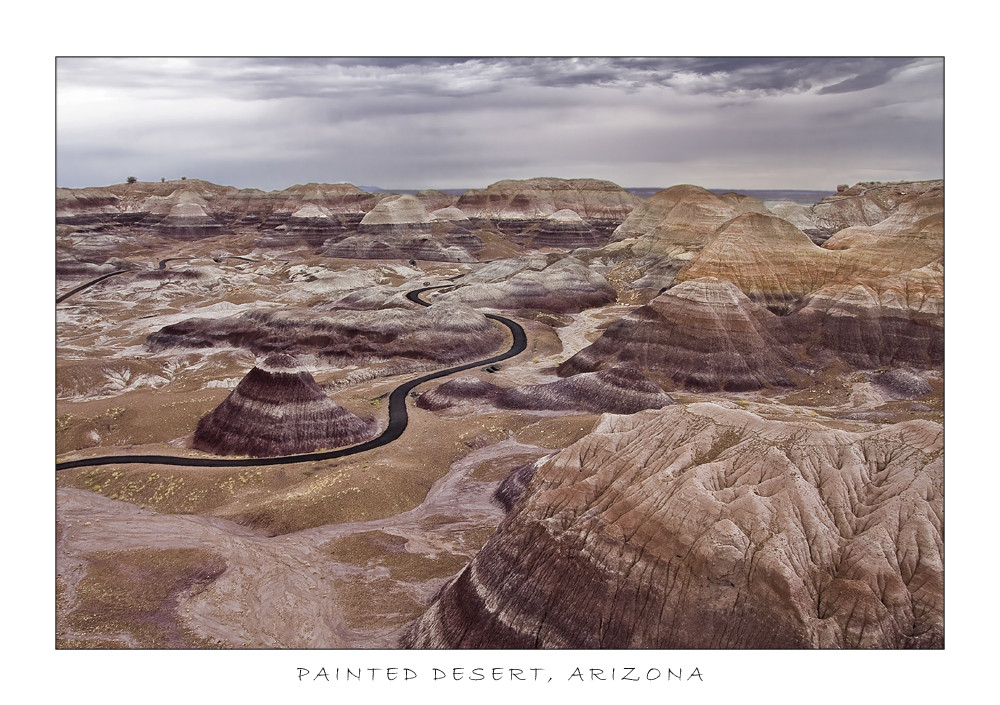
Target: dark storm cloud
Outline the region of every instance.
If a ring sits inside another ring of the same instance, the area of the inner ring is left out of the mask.
[[[592,176],[630,185],[694,182],[702,185],[804,187],[872,178],[924,178],[940,177],[943,61],[934,59],[822,58],[495,58],[268,58],[60,59],[57,63],[58,175],[60,186],[110,183],[133,173],[146,180],[187,174],[234,185],[279,188],[305,181],[341,181],[389,187],[480,187],[498,179],[537,176]]]
[[[463,95],[498,92],[514,84],[554,87],[609,86],[633,88],[658,86],[674,88],[690,94],[707,94],[800,92],[816,88],[820,94],[862,90],[884,84],[900,70],[921,60],[885,58],[586,58],[395,58],[237,58],[174,60],[170,59],[63,59],[58,64],[60,80],[78,85],[107,86],[156,94],[179,90],[189,93],[220,91],[239,99],[260,100],[372,92],[384,94]]]

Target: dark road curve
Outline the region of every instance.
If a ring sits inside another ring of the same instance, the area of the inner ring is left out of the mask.
[[[516,322],[498,315],[484,314],[488,318],[496,321],[507,327],[513,335],[513,343],[507,351],[495,356],[434,372],[403,383],[392,391],[389,398],[389,423],[381,435],[362,444],[331,450],[284,456],[236,459],[232,458],[205,458],[153,455],[120,455],[95,457],[56,463],[56,471],[80,467],[114,464],[152,464],[203,467],[245,467],[278,465],[334,459],[364,452],[386,445],[399,438],[407,427],[408,417],[406,406],[407,395],[420,384],[479,366],[484,366],[512,358],[527,349],[527,341],[524,329]],[[431,289],[448,288],[453,285],[427,287],[409,292],[405,295],[409,300],[424,306],[430,305],[419,298],[420,294]]]
[[[56,298],[55,304],[61,303],[71,296],[100,282],[113,276],[119,275],[127,272],[129,270],[115,270],[117,271],[110,272],[79,286],[64,294]]]
[[[116,270],[116,271],[108,273],[85,283],[56,298],[55,303],[61,303],[73,295],[113,276],[126,273],[131,270]],[[166,270],[166,262],[177,260],[189,260],[193,258],[189,257],[176,257],[160,260],[158,266],[158,270]],[[250,262],[254,261],[247,258],[236,256],[225,256],[218,259],[238,259]]]

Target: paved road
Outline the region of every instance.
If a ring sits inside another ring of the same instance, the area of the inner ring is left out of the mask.
[[[125,273],[129,270],[119,270],[102,275],[95,279],[85,283],[56,298],[56,302],[57,304],[62,302],[71,296],[100,282],[113,276]]]
[[[154,464],[203,467],[251,467],[319,461],[353,455],[386,445],[399,438],[407,427],[408,419],[406,400],[409,393],[420,384],[465,370],[495,363],[512,358],[526,349],[527,341],[524,329],[514,321],[501,316],[485,314],[489,318],[507,327],[513,335],[513,343],[507,351],[498,355],[425,375],[404,383],[393,390],[389,398],[389,424],[380,436],[358,445],[327,451],[285,456],[237,459],[231,458],[203,458],[155,455],[120,455],[95,457],[55,464],[57,471],[79,467],[113,464]],[[431,305],[418,298],[420,294],[431,289],[448,288],[454,285],[426,287],[406,293],[406,298],[425,307]]]
[[[119,270],[105,274],[87,282],[56,298],[56,304],[61,303],[73,295],[98,283],[110,277],[125,273],[131,270]],[[174,257],[160,260],[158,266],[158,270],[166,270],[166,262],[178,260],[189,260],[193,257]],[[254,261],[244,257],[232,256],[226,256],[215,259],[216,263],[222,259],[238,259],[250,262]]]

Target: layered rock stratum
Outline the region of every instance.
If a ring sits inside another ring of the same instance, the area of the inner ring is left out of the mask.
[[[531,220],[545,218],[563,209],[572,210],[584,219],[598,221],[622,221],[642,200],[612,182],[593,179],[566,179],[542,177],[525,180],[505,180],[494,183],[482,190],[469,190],[460,197],[456,206],[472,217],[485,218],[502,221]]]
[[[860,368],[869,369],[887,366],[912,365],[926,367],[943,364],[944,358],[944,276],[942,263],[937,262],[928,266],[882,279],[862,279],[854,283],[831,285],[818,290],[803,308],[784,321],[791,337],[801,344],[809,358],[820,361],[834,356]]]
[[[56,215],[58,223],[81,224],[155,225],[167,217],[174,206],[185,203],[199,205],[205,216],[226,227],[260,227],[274,229],[287,223],[295,215],[311,217],[310,213],[300,213],[301,209],[311,205],[326,216],[335,218],[341,226],[356,225],[384,196],[367,193],[350,184],[311,184],[297,185],[281,191],[264,192],[258,189],[239,189],[195,179],[158,182],[144,182],[78,189],[56,189]],[[178,217],[186,214],[177,212]]]
[[[420,199],[412,195],[387,196],[364,216],[357,228],[357,234],[344,238],[332,238],[323,245],[326,256],[365,259],[416,259],[438,261],[475,262],[473,254],[482,249],[482,240],[473,234],[463,221],[467,221],[462,212],[452,207],[435,211],[435,217],[428,213]]]
[[[472,404],[486,404],[502,409],[529,411],[573,411],[591,413],[607,413],[628,414],[647,409],[661,408],[675,402],[670,396],[634,367],[620,366],[597,372],[580,374],[551,383],[510,387],[501,387],[474,377],[457,377],[421,395],[417,402],[417,407],[437,411]]]
[[[611,324],[598,340],[567,360],[558,369],[559,375],[566,376],[607,368],[619,364],[628,364],[670,379],[676,385],[708,390],[738,391],[778,385],[791,386],[788,373],[793,360],[785,345],[780,322],[775,315],[754,303],[732,283],[712,278],[702,278],[677,285]]]
[[[571,249],[607,243],[612,232],[642,200],[612,182],[593,179],[565,179],[541,177],[524,180],[505,180],[497,182],[481,190],[469,190],[458,199],[457,206],[475,221],[489,223],[498,228],[513,242],[540,247],[548,246]]]
[[[924,421],[907,422],[864,433],[833,430],[817,424],[773,421],[712,404],[693,404],[623,416],[606,416],[595,431],[549,459],[537,462],[530,482],[522,469],[515,485],[525,486],[523,497],[509,504],[510,514],[468,567],[452,580],[429,609],[403,636],[403,645],[420,648],[892,648],[943,647],[943,443],[941,425]]]
[[[192,442],[192,447],[219,455],[278,456],[351,445],[373,438],[379,431],[375,418],[360,418],[329,399],[309,373],[289,355],[273,354],[249,371],[234,390],[219,406],[199,421]]]
[[[505,334],[502,329],[481,314],[462,304],[442,302],[428,308],[321,312],[305,310],[255,311],[238,315],[219,318],[193,318],[165,327],[147,337],[146,346],[153,351],[216,348],[240,348],[259,355],[281,352],[294,355],[318,355],[326,358],[368,361],[397,357],[445,363],[482,356],[495,350],[503,343]]]
[[[537,257],[493,262],[462,278],[457,289],[440,295],[445,300],[461,302],[475,308],[516,309],[534,309],[559,313],[575,312],[615,302],[617,294],[602,275],[573,256]]]

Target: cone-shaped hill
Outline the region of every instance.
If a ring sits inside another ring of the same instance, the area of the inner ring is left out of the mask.
[[[246,455],[255,457],[278,456],[352,445],[373,438],[378,433],[378,424],[373,418],[361,419],[329,399],[315,382],[311,374],[296,364],[294,358],[285,354],[273,354],[249,371],[236,388],[221,404],[198,423],[192,444],[195,448],[220,455]]]

